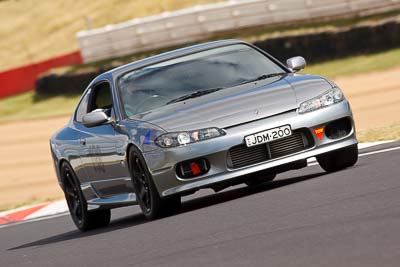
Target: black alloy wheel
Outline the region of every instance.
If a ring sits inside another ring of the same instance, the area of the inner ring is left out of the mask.
[[[152,205],[152,201],[150,193],[149,182],[146,172],[141,159],[135,152],[131,159],[132,163],[131,166],[132,176],[132,180],[136,190],[135,190],[140,205],[143,210],[143,212],[148,213],[151,211]]]
[[[63,186],[65,198],[73,221],[78,229],[83,232],[92,229],[105,226],[109,224],[111,216],[111,213],[109,209],[103,209],[88,211],[86,201],[80,188],[79,182],[74,172],[67,162],[63,162],[61,166],[61,173],[63,181]]]
[[[140,151],[137,148],[133,147],[129,150],[129,168],[134,189],[137,201],[142,211],[146,218],[152,220],[164,216],[173,214],[179,211],[181,206],[181,197],[177,195],[165,198],[160,197],[144,159]]]
[[[348,147],[338,150],[333,151],[316,157],[319,164],[326,172],[335,172],[352,166],[356,164],[358,160],[358,145],[353,145]]]

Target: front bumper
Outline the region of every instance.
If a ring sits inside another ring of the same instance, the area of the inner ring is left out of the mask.
[[[227,132],[225,136],[185,146],[168,149],[161,149],[143,154],[149,169],[153,177],[154,182],[159,192],[162,197],[195,190],[201,188],[210,187],[214,184],[227,181],[248,174],[305,159],[353,145],[357,144],[353,119],[349,104],[346,100],[335,105],[316,111],[300,115],[296,111],[292,111],[240,125],[223,129]],[[316,128],[325,125],[330,122],[345,117],[351,118],[352,129],[347,135],[339,139],[329,139],[324,134],[322,141],[312,134],[314,141],[314,146],[300,152],[292,154],[260,163],[236,169],[229,169],[227,159],[229,149],[233,147],[244,143],[244,136],[272,128],[287,124],[291,125],[292,130],[302,129],[306,128],[311,132]],[[175,167],[178,162],[199,157],[207,158],[211,166],[209,172],[201,176],[190,179],[181,179],[176,174]]]

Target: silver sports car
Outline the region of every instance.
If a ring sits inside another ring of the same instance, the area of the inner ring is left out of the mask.
[[[110,209],[128,205],[139,204],[145,216],[150,219],[177,212],[181,204],[181,196],[191,194],[202,188],[211,188],[217,191],[242,182],[252,186],[273,180],[277,173],[306,167],[308,158],[315,157],[323,169],[329,172],[337,171],[355,164],[358,158],[357,141],[350,105],[337,85],[323,77],[295,74],[307,64],[302,57],[289,58],[286,66],[267,53],[247,43],[236,40],[225,40],[188,47],[137,61],[117,68],[100,75],[91,82],[83,94],[68,124],[52,137],[50,143],[59,184],[64,192],[73,221],[81,231],[107,225],[110,221]]]

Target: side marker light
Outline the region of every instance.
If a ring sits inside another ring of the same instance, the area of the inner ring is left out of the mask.
[[[318,139],[322,141],[324,132],[324,126],[316,128],[313,131],[315,135],[316,135]]]

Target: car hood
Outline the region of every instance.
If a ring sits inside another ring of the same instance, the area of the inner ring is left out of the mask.
[[[272,116],[281,113],[296,109],[300,103],[306,100],[318,95],[332,87],[325,79],[317,76],[289,74],[285,77],[275,77],[260,81],[221,90],[210,94],[164,106],[160,108],[140,114],[135,115],[132,119],[149,122],[158,126],[169,132],[184,130],[190,130],[211,127],[215,127],[224,128]]]

